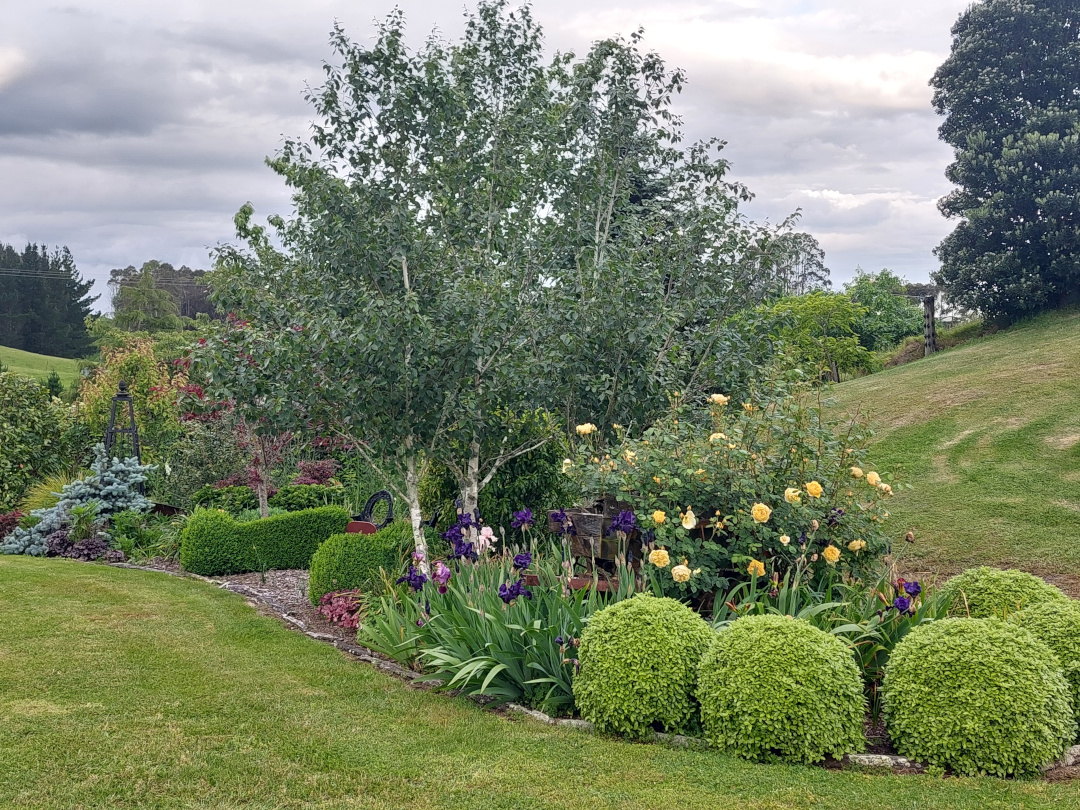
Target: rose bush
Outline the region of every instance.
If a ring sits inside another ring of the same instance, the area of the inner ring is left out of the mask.
[[[704,407],[693,407],[673,394],[671,411],[637,438],[619,425],[613,426],[614,443],[601,445],[604,432],[589,425],[579,426],[575,453],[562,467],[575,484],[582,503],[591,503],[608,494],[632,504],[650,549],[665,549],[672,560],[685,563],[693,575],[688,579],[667,572],[661,578],[668,594],[684,596],[726,589],[734,579],[745,579],[748,566],[753,561],[783,572],[794,566],[810,568],[812,577],[831,571],[860,576],[890,547],[883,525],[889,515],[885,503],[892,490],[877,471],[864,474],[863,452],[870,434],[857,420],[844,424],[825,421],[812,390],[796,380],[775,380],[762,384],[745,403],[732,404],[725,395],[712,395]]]

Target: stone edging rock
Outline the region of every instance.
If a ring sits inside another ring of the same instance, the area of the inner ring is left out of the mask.
[[[287,608],[248,586],[219,581],[191,573],[170,571],[123,563],[106,563],[113,567],[160,573],[183,578],[193,578],[245,597],[268,607],[282,620],[293,625],[307,637],[329,644],[359,660],[407,682],[415,688],[429,689],[440,684],[438,680],[425,680],[423,675],[381,658],[368,648],[331,635],[310,630],[304,622],[290,615]],[[841,762],[845,765],[910,773],[922,773],[926,771],[925,765],[897,755],[881,754],[847,754]],[[554,718],[542,712],[513,703],[505,703],[500,708],[510,713],[526,716],[545,724],[572,728],[590,733],[595,731],[594,725],[587,720],[571,718]],[[699,748],[711,747],[707,739],[654,732],[653,741],[680,747]],[[1058,762],[1040,768],[1044,773],[1080,765],[1080,744],[1069,748]],[[476,702],[486,704],[493,702],[481,696],[468,696]],[[452,691],[446,694],[457,696],[461,693]]]

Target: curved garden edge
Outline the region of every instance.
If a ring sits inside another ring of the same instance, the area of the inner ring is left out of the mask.
[[[424,675],[404,668],[379,656],[371,650],[351,641],[309,629],[306,623],[292,616],[286,607],[256,590],[245,585],[218,580],[187,572],[140,566],[128,563],[104,563],[112,567],[136,570],[194,579],[237,594],[268,609],[270,615],[314,640],[331,645],[359,661],[366,663],[407,683],[411,688],[432,689],[441,682],[425,679]],[[926,773],[927,769],[925,765],[897,755],[885,754],[847,754],[840,763],[826,764],[854,767],[901,775]],[[544,713],[512,702],[495,705],[483,696],[464,696],[483,706],[494,708],[506,713],[530,718],[542,723],[594,733],[594,725],[588,721],[576,718],[554,718]],[[1080,766],[1080,743],[1069,748],[1059,761],[1042,769],[1047,778],[1080,776],[1066,770]],[[652,738],[654,742],[681,747],[707,748],[711,745],[706,739],[656,732]],[[447,692],[449,696],[461,697],[461,692]]]

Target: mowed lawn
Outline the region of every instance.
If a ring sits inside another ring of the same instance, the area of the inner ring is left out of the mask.
[[[42,380],[47,379],[51,371],[56,371],[61,381],[65,387],[69,387],[71,382],[79,378],[78,360],[42,355],[3,346],[0,346],[0,363],[10,371],[26,377]]]
[[[899,540],[911,528],[917,540],[906,552],[909,566],[947,573],[980,564],[1022,568],[1054,579],[1080,597],[1080,315],[1073,312],[1044,317],[937,355],[836,386],[830,400],[833,411],[867,412],[877,433],[870,457],[883,469],[898,471],[899,479],[915,488],[895,495],[890,505],[892,534]]]
[[[1080,807],[1080,783],[892,776],[745,762],[716,753],[634,744],[497,716],[466,701],[417,691],[257,613],[239,597],[196,581],[69,561],[0,556],[0,807],[53,808],[483,808],[700,808],[905,810]]]

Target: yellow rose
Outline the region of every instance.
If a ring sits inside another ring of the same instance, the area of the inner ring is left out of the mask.
[[[815,480],[806,484],[806,489],[809,495],[815,498],[820,498],[823,493],[823,489],[820,483]]]
[[[878,486],[881,482],[881,478],[877,472],[872,471],[866,474],[866,482],[872,486]]]
[[[755,409],[754,405],[748,402],[744,402],[742,405],[743,409],[748,413],[753,413]]]
[[[657,476],[654,476],[653,479],[655,483],[660,484],[662,483],[661,478]]]
[[[622,430],[623,426],[622,425],[617,423],[613,423],[612,428],[617,431]]]
[[[862,469],[858,466],[854,466],[850,468],[851,477],[858,479],[862,478],[864,474]]]
[[[892,489],[890,485],[885,483],[878,484],[878,486],[881,492],[882,492],[886,495],[892,495]]]
[[[569,459],[564,459],[562,463],[562,472],[566,473],[573,467],[573,462]]]
[[[751,515],[755,522],[760,523],[766,523],[770,518],[772,510],[766,505],[762,503],[755,503],[751,510]]]
[[[785,490],[784,499],[790,504],[797,504],[801,503],[801,491],[795,488],[788,488]]]
[[[750,575],[759,577],[765,575],[765,568],[762,562],[752,559],[747,569],[747,571]]]
[[[685,564],[681,564],[672,568],[672,577],[675,582],[685,582],[689,580],[691,576],[691,571]]]
[[[681,513],[681,524],[687,531],[694,529],[697,525],[697,519],[695,514],[689,506],[685,513]]]
[[[591,423],[585,423],[577,426],[575,431],[581,436],[586,436],[596,431],[596,426]]]
[[[664,511],[657,510],[652,513],[652,518],[655,524],[659,525],[664,523],[666,519],[666,515]]]
[[[852,541],[848,544],[848,549],[856,553],[864,549],[865,549],[866,545],[865,541],[861,539],[856,540]]]
[[[666,549],[659,548],[652,551],[649,555],[649,562],[658,567],[663,568],[667,566],[670,562],[670,558]]]
[[[823,550],[822,555],[830,565],[835,565],[842,555],[840,551],[836,546],[830,545]]]
[[[780,543],[785,546],[789,545],[790,541],[790,537],[787,535],[781,535],[779,539]]]
[[[726,435],[720,432],[710,434],[709,441],[712,443],[717,443],[727,438]]]
[[[709,402],[716,405],[725,405],[730,401],[730,397],[717,393],[713,393],[709,398]]]

